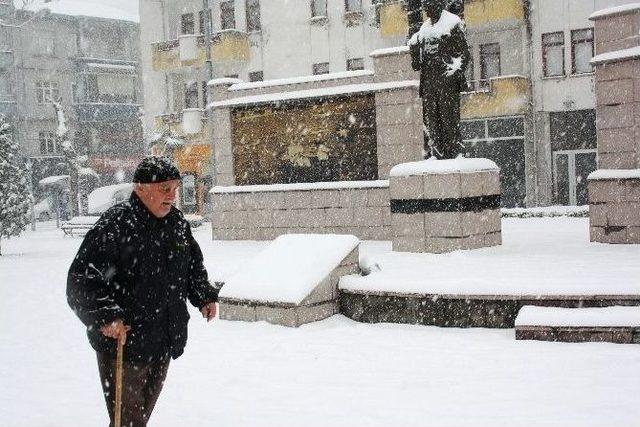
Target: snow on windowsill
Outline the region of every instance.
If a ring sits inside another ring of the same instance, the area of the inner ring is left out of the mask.
[[[515,322],[515,326],[538,326],[561,327],[636,327],[640,326],[640,307],[628,306],[573,308],[545,307],[533,306],[524,306],[520,310]]]
[[[307,83],[325,81],[371,76],[374,74],[372,70],[358,70],[356,71],[349,71],[332,73],[320,75],[303,76],[290,78],[268,80],[257,82],[245,82],[235,84],[228,89],[231,91],[235,91],[260,88],[277,86],[281,86]]]
[[[640,10],[640,3],[630,3],[630,4],[612,7],[604,9],[599,10],[591,14],[589,17],[590,20],[595,20],[610,16],[621,14],[637,10]]]
[[[588,180],[603,180],[626,179],[640,179],[640,169],[599,169],[588,175]]]
[[[481,158],[469,158],[459,157],[455,159],[439,160],[432,158],[426,160],[414,162],[410,162],[397,165],[391,169],[390,174],[391,177],[411,176],[427,174],[469,173],[481,171],[499,171],[498,166],[492,160]]]
[[[640,46],[636,46],[636,47],[599,54],[592,58],[590,62],[592,65],[596,65],[611,62],[616,62],[624,60],[637,58],[640,57]]]
[[[280,191],[299,191],[322,190],[356,189],[379,188],[389,188],[389,180],[374,180],[372,181],[347,181],[325,182],[304,183],[284,184],[260,185],[232,186],[215,186],[210,190],[210,194],[235,193],[273,192]]]
[[[395,81],[380,83],[367,83],[329,87],[296,91],[257,95],[233,98],[228,100],[215,102],[208,104],[207,109],[238,106],[250,104],[262,104],[300,99],[319,98],[334,96],[374,92],[412,87],[418,87],[420,81],[414,80],[407,80],[405,81]]]

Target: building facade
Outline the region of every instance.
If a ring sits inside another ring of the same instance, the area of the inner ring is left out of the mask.
[[[131,180],[133,170],[144,150],[140,112],[142,95],[140,85],[138,62],[139,53],[138,24],[134,22],[97,17],[68,15],[61,13],[36,13],[13,9],[13,4],[8,2],[0,24],[2,60],[3,67],[0,71],[0,105],[14,123],[15,134],[25,155],[34,161],[34,183],[43,177],[64,173],[61,142],[57,134],[58,122],[51,100],[59,101],[63,108],[70,137],[79,152],[88,154],[88,165],[100,175],[102,185]]]
[[[586,203],[586,177],[595,167],[595,126],[593,74],[589,61],[593,54],[593,29],[588,17],[595,10],[629,2],[622,0],[468,0],[451,2],[455,11],[464,15],[472,59],[467,71],[469,86],[462,99],[463,138],[470,155],[494,159],[502,169],[503,200],[504,206],[528,206]],[[207,20],[202,1],[140,0],[142,65],[144,76],[146,126],[159,132],[170,130],[185,140],[185,146],[177,151],[177,159],[201,189],[189,190],[188,194],[201,192],[211,183],[210,146],[218,130],[206,125],[206,80],[235,77],[245,83],[372,68],[373,60],[368,54],[374,50],[404,45],[408,29],[405,2],[396,0],[305,0],[294,4],[284,0],[210,0],[211,47],[212,72],[208,73],[204,35]]]

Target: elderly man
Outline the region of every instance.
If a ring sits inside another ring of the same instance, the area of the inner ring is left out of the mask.
[[[89,342],[97,353],[99,373],[112,425],[114,421],[114,390],[116,342],[119,337],[126,337],[123,380],[122,425],[129,427],[146,426],[163,385],[170,359],[179,357],[183,353],[187,338],[187,325],[189,318],[185,298],[198,308],[208,322],[215,317],[218,289],[209,284],[201,251],[191,232],[190,227],[180,211],[173,206],[180,181],[180,172],[167,158],[149,157],[140,163],[134,174],[134,190],[129,200],[110,208],[87,234],[69,270],[67,286],[68,303],[87,328]]]

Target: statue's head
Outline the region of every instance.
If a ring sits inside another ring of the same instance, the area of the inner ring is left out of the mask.
[[[423,0],[423,8],[428,16],[431,18],[432,22],[439,20],[440,17],[443,10],[446,9],[447,4],[447,0]]]

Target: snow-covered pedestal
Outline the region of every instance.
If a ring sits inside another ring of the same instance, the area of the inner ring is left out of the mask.
[[[596,55],[591,61],[595,68],[595,80],[598,147],[598,170],[589,175],[590,241],[605,243],[640,243],[640,143],[638,139],[640,128],[637,112],[640,107],[640,93],[637,89],[640,85],[640,39],[638,33],[638,23],[640,19],[640,3],[600,10],[591,16],[595,26]]]
[[[338,312],[338,284],[340,277],[357,273],[359,269],[359,238],[348,235],[288,234],[278,237],[257,256],[240,272],[227,281],[220,294],[220,318],[227,320],[254,321],[266,321],[270,323],[293,327],[330,317]]]
[[[499,169],[495,163],[488,159],[459,157],[451,160],[437,160],[433,159],[396,165],[390,172],[390,197],[393,251],[443,253],[463,249],[473,249],[501,245],[500,190]]]
[[[179,51],[180,61],[185,62],[197,60],[199,55],[198,42],[198,35],[187,35],[179,35]]]

